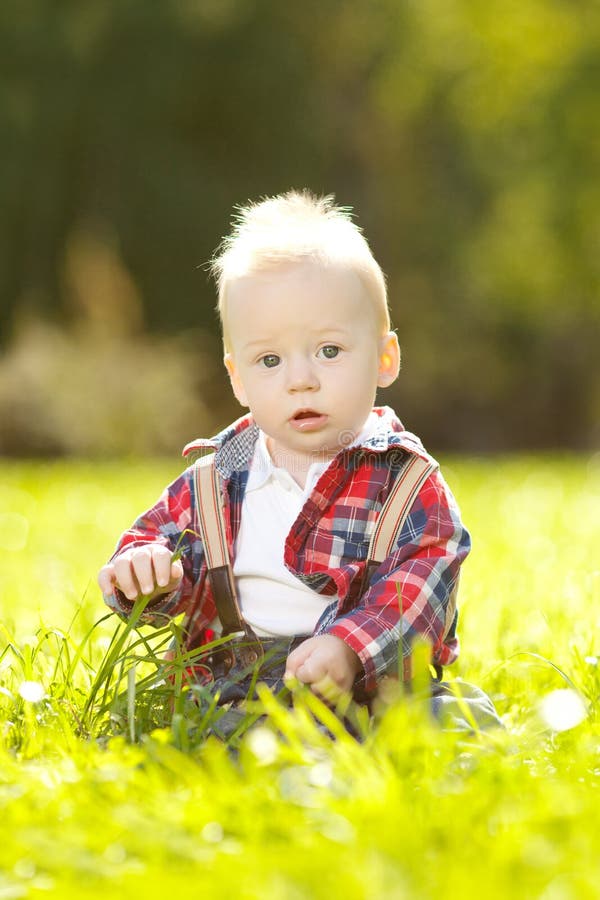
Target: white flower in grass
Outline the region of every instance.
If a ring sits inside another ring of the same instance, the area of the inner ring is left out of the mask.
[[[246,740],[251,751],[259,763],[263,765],[270,765],[277,759],[279,747],[279,743],[275,734],[265,727],[259,726],[248,732]]]
[[[580,695],[574,690],[568,688],[554,690],[545,696],[541,701],[539,707],[540,716],[548,727],[557,732],[566,731],[579,725],[587,716],[587,709]]]
[[[219,843],[223,840],[224,832],[222,825],[218,822],[213,821],[206,823],[201,832],[203,839],[209,843]]]
[[[43,685],[41,683],[34,681],[26,680],[21,683],[18,692],[22,699],[32,703],[40,702],[46,695]]]

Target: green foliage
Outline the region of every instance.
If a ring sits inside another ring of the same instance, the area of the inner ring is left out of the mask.
[[[260,699],[248,707],[248,722],[267,716],[228,745],[207,732],[218,716],[186,682],[182,654],[166,666],[162,650],[177,632],[176,622],[158,631],[138,630],[103,615],[97,590],[86,586],[110,552],[114,536],[175,471],[165,463],[114,465],[3,465],[0,523],[0,592],[3,623],[0,639],[0,800],[3,828],[0,856],[0,897],[162,897],[169,892],[260,898],[374,898],[435,897],[451,889],[457,895],[595,898],[597,894],[598,814],[598,705],[600,678],[596,640],[599,579],[596,542],[599,527],[600,469],[597,459],[533,459],[450,461],[444,466],[473,534],[475,549],[464,570],[461,610],[463,652],[457,673],[492,694],[507,726],[505,733],[444,733],[430,720],[419,697],[389,696],[372,723],[356,719],[364,741],[355,741],[310,690],[298,690],[291,710],[259,686]]]
[[[70,322],[83,319],[171,333],[195,327],[212,334],[211,355],[220,357],[212,289],[202,267],[225,232],[233,204],[296,186],[335,193],[341,203],[353,206],[388,277],[393,316],[405,353],[402,379],[387,395],[410,426],[439,446],[474,449],[596,445],[600,415],[600,382],[595,357],[600,329],[598,129],[600,9],[594,0],[486,0],[388,0],[282,3],[275,0],[166,1],[90,0],[82,4],[7,0],[0,9],[0,127],[5,138],[0,173],[0,337],[6,347],[15,322],[31,312]],[[224,372],[211,371],[211,398],[227,391]]]

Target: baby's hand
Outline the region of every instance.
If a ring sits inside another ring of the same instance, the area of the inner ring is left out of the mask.
[[[172,553],[168,548],[160,544],[150,544],[140,547],[136,547],[126,550],[101,569],[98,576],[98,583],[104,595],[112,593],[115,588],[121,590],[128,600],[134,601],[142,595],[151,597],[161,594],[169,593],[178,587],[183,577],[183,568],[180,561],[171,561]]]
[[[358,656],[342,639],[333,635],[323,634],[308,639],[288,655],[285,678],[295,677],[301,682],[312,685],[314,689],[328,700],[336,700],[335,694],[350,691],[356,675],[362,667]]]

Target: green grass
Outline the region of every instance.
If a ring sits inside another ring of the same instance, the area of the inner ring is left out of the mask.
[[[599,616],[600,458],[584,459],[449,460],[444,467],[473,535],[474,550],[464,569],[461,597],[462,656],[455,673],[490,692],[507,726],[505,733],[467,736],[441,732],[423,713],[422,705],[405,698],[390,704],[359,744],[339,729],[334,742],[316,724],[320,719],[336,729],[317,700],[303,694],[292,712],[265,694],[256,711],[267,711],[268,721],[238,741],[236,754],[214,737],[206,739],[206,722],[181,678],[182,660],[166,684],[159,653],[173,633],[135,632],[105,616],[94,578],[120,533],[178,471],[177,462],[102,464],[3,464],[0,481],[0,898],[41,897],[81,898],[233,895],[243,898],[389,898],[453,896],[530,897],[553,900],[599,896],[600,760],[598,633]],[[549,726],[560,699],[582,698],[588,714],[575,727]],[[45,695],[36,702],[28,700],[27,681]],[[550,696],[550,714],[542,713],[542,702]]]

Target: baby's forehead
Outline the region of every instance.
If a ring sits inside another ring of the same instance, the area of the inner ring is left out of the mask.
[[[269,257],[250,263],[230,279],[230,283],[258,280],[267,282],[287,281],[291,279],[326,280],[333,278],[355,277],[356,273],[356,267],[351,260],[334,260],[313,254],[308,254],[290,258]]]
[[[338,308],[340,299],[359,298],[360,304],[357,313],[363,310],[366,315],[375,304],[367,285],[357,269],[349,264],[325,263],[309,259],[270,265],[248,271],[229,281],[227,288],[227,303],[237,308],[271,298],[279,303],[284,304],[298,298],[311,298],[317,296],[323,313],[330,308]]]
[[[281,263],[242,273],[227,284],[225,300],[221,308],[225,343],[247,344],[263,335],[289,334],[297,331],[301,333],[343,332],[359,324],[371,331],[372,326],[378,333],[388,331],[383,304],[374,294],[371,284],[351,264],[327,263],[312,259]]]

